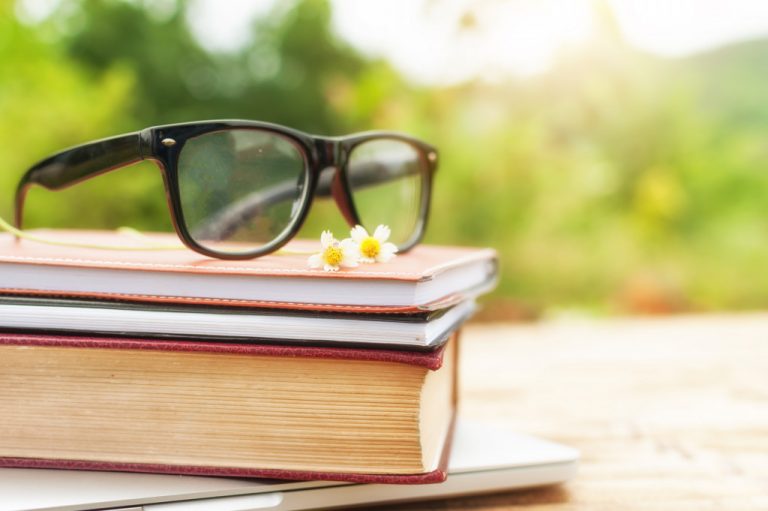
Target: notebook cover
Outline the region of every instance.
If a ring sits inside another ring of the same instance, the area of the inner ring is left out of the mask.
[[[435,371],[442,366],[445,349],[449,346],[458,351],[458,332],[453,335],[453,341],[433,352],[414,352],[387,350],[330,348],[289,346],[169,341],[161,341],[141,339],[118,339],[106,337],[61,336],[0,333],[0,344],[24,346],[48,346],[82,348],[86,347],[129,350],[196,351],[219,353],[237,353],[245,356],[252,355],[290,357],[316,357],[340,359],[383,361],[420,366]],[[443,482],[446,478],[455,421],[457,396],[455,383],[458,372],[458,363],[454,363],[454,408],[445,445],[437,469],[430,472],[418,474],[363,474],[328,472],[233,468],[204,466],[109,462],[83,460],[10,457],[0,457],[0,467],[11,468],[32,468],[117,471],[209,476],[263,478],[298,480],[328,480],[361,483],[396,484],[427,484]]]
[[[26,240],[16,240],[10,233],[0,233],[0,263],[120,270],[131,270],[209,275],[230,275],[268,277],[335,279],[355,279],[417,282],[426,281],[447,270],[480,261],[496,264],[496,252],[491,249],[421,245],[385,264],[363,265],[337,272],[326,272],[308,267],[306,255],[269,255],[252,260],[234,261],[207,258],[188,249],[168,250],[110,250],[53,245]],[[74,293],[58,290],[35,290],[5,287],[0,281],[0,292],[5,294],[112,299],[130,301],[280,308],[349,312],[404,313],[443,308],[458,303],[472,295],[473,289],[448,295],[433,303],[416,306],[369,306],[302,303],[198,297],[185,297],[99,292],[80,292]],[[157,244],[179,244],[175,234],[147,234],[140,241],[134,236],[113,231],[36,230],[31,232],[39,236],[64,242],[119,246],[143,246],[148,239]],[[319,242],[297,240],[287,244],[286,249],[306,251],[319,251]]]

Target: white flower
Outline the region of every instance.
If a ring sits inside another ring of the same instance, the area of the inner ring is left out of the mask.
[[[393,243],[387,242],[391,232],[388,226],[382,225],[378,226],[371,237],[364,227],[358,225],[352,229],[350,235],[357,247],[359,261],[364,263],[383,262],[387,262],[394,258],[397,251],[397,247]]]
[[[308,263],[311,268],[318,268],[322,267],[325,271],[338,271],[340,267],[356,267],[358,264],[358,254],[357,247],[351,239],[346,239],[340,242],[335,238],[331,232],[326,230],[322,232],[320,240],[321,242],[321,251],[309,257]]]

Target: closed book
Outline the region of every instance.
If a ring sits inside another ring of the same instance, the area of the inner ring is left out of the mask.
[[[166,234],[131,236],[114,231],[44,231],[31,231],[36,235],[61,242],[137,248],[134,250],[109,250],[68,246],[53,246],[29,240],[16,240],[9,234],[0,234],[0,293],[7,295],[69,297],[90,299],[237,307],[261,307],[339,312],[407,313],[444,308],[475,297],[495,285],[497,273],[497,253],[489,249],[421,245],[385,264],[367,264],[332,272],[309,268],[306,255],[273,254],[251,260],[237,261],[210,259],[186,249],[170,250],[142,249],[150,242],[155,245],[179,243],[175,236]],[[308,252],[319,249],[319,243],[296,240],[287,246],[289,250]]]
[[[185,341],[173,341],[103,337],[0,333],[0,466],[106,470],[226,476],[416,484],[443,481],[456,400],[457,334],[440,349],[428,352]]]
[[[195,339],[217,341],[297,344],[425,350],[439,348],[473,312],[475,307],[474,301],[466,301],[444,309],[403,314],[390,314],[308,311],[283,309],[148,303],[107,300],[89,300],[48,297],[0,296],[0,331],[38,332],[174,339]]]

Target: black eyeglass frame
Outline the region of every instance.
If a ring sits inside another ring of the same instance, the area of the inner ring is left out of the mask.
[[[410,250],[423,238],[429,214],[433,177],[438,161],[437,149],[423,141],[402,133],[385,131],[372,131],[337,137],[325,137],[312,135],[290,128],[266,122],[242,120],[216,120],[158,126],[127,134],[103,139],[73,147],[53,155],[35,164],[22,177],[15,193],[15,226],[22,229],[24,203],[29,188],[35,184],[50,190],[60,190],[96,176],[146,160],[153,160],[160,169],[174,229],[185,246],[208,257],[232,260],[252,259],[278,250],[297,234],[304,222],[318,190],[321,172],[329,168],[336,169],[329,188],[321,192],[331,195],[350,226],[363,225],[354,203],[347,168],[350,154],[357,145],[373,140],[397,140],[408,144],[415,149],[423,164],[422,184],[419,216],[413,234],[398,248],[401,253]],[[297,146],[304,161],[304,184],[300,207],[288,226],[274,239],[258,249],[235,253],[214,251],[198,243],[189,232],[184,217],[179,186],[178,159],[185,144],[189,139],[205,134],[230,129],[250,129],[270,132],[287,138]]]

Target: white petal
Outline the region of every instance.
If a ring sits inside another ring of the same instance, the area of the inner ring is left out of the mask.
[[[350,254],[344,253],[340,265],[347,267],[354,267],[358,266],[359,262],[359,258],[357,254],[351,253]]]
[[[329,265],[330,264],[325,264],[324,267],[324,271],[329,272],[334,272],[339,270],[339,266]]]
[[[357,267],[358,265],[358,259],[355,257],[348,257],[344,256],[346,257],[342,257],[340,264],[342,267]]]
[[[347,238],[341,242],[342,254],[345,259],[354,259],[355,261],[360,257],[359,246],[351,239]]]
[[[319,268],[323,266],[322,254],[318,253],[319,254],[313,254],[313,255],[309,257],[308,262],[310,268]]]
[[[390,243],[385,243],[381,248],[380,252],[376,259],[377,261],[383,263],[388,262],[394,258],[397,252],[397,248],[394,244]]]
[[[375,238],[381,243],[386,242],[389,237],[391,233],[390,228],[385,225],[379,225],[376,229],[373,236]]]
[[[346,238],[340,242],[340,245],[343,250],[358,250],[359,248],[358,243],[352,239],[350,238]]]
[[[382,263],[386,263],[391,261],[391,260],[395,258],[396,254],[380,254],[377,258],[376,262]]]
[[[382,244],[382,245],[380,249],[380,252],[382,252],[394,254],[398,252],[398,249],[396,245],[390,242]]]
[[[320,240],[321,240],[321,244],[324,249],[331,245],[332,245],[335,240],[335,239],[332,232],[327,230],[326,230],[322,232]]]
[[[369,236],[367,231],[363,226],[357,225],[351,230],[350,235],[353,240],[357,243],[361,243],[363,240]]]
[[[357,254],[353,252],[351,253],[343,253],[342,259],[340,265],[344,267],[357,267],[359,263],[359,258]]]

